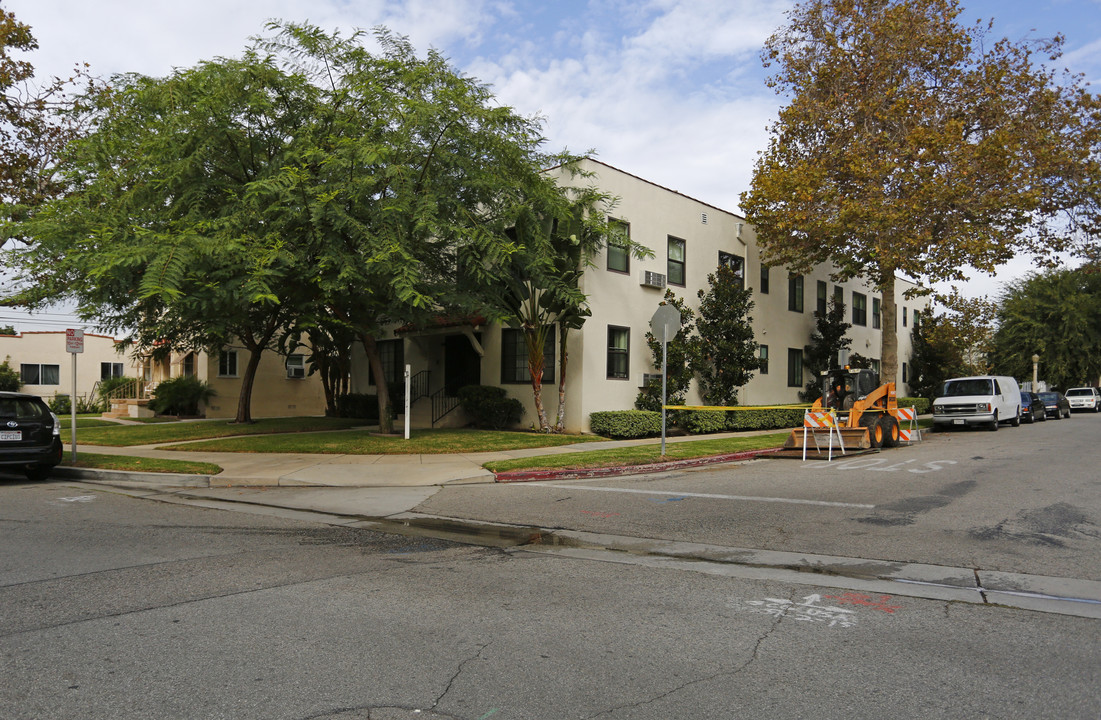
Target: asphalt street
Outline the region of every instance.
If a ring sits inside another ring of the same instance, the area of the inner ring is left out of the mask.
[[[668,720],[672,718],[1096,718],[1101,710],[1099,621],[1051,613],[860,592],[769,578],[729,577],[678,566],[599,561],[523,548],[488,548],[280,517],[132,498],[109,488],[62,481],[39,484],[0,481],[0,651],[5,677],[0,686],[0,715],[9,720],[212,718],[242,720],[483,720],[569,718],[612,720]]]

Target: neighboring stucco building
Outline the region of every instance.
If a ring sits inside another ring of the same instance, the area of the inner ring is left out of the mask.
[[[160,382],[176,377],[192,375],[209,384],[216,394],[208,403],[204,413],[207,418],[236,418],[242,375],[251,353],[242,347],[230,345],[216,355],[203,352],[175,353],[163,359],[146,358],[142,363],[141,378],[150,392]],[[251,398],[251,413],[254,418],[325,415],[325,402],[323,387],[318,376],[308,376],[304,353],[296,353],[285,356],[267,350],[262,355],[254,381]]]
[[[57,394],[69,395],[73,392],[72,369],[72,355],[66,351],[66,331],[32,331],[9,335],[0,335],[0,362],[7,358],[11,367],[19,373],[24,384],[22,391],[48,399]],[[77,354],[76,395],[86,398],[94,392],[99,381],[110,377],[137,376],[131,360],[119,351],[117,341],[109,335],[84,333],[84,352]]]
[[[851,351],[878,361],[881,350],[881,296],[859,280],[833,284],[827,266],[803,277],[792,277],[782,268],[762,267],[753,228],[744,218],[589,158],[582,165],[594,175],[584,181],[619,199],[609,217],[623,224],[631,239],[653,250],[653,257],[639,261],[614,248],[605,248],[582,277],[581,288],[588,296],[592,314],[581,330],[570,332],[567,374],[567,429],[587,432],[591,412],[633,408],[644,374],[657,372],[644,338],[667,285],[695,309],[698,289],[707,289],[707,277],[721,263],[729,264],[753,291],[753,325],[761,353],[768,358],[767,370],[758,372],[739,393],[740,404],[792,403],[809,378],[802,366],[803,350],[815,328],[814,312],[834,293],[843,294],[852,341]],[[470,318],[448,321],[425,331],[398,330],[380,343],[390,381],[400,381],[405,362],[422,388],[414,391],[414,424],[427,425],[433,421],[426,396],[436,395],[437,402],[467,384],[499,385],[525,404],[524,426],[536,421],[523,341],[518,331]],[[906,300],[902,294],[915,285],[900,278],[897,283],[899,373],[895,379],[900,395],[906,395],[913,321],[929,307],[925,299]],[[557,348],[548,347],[543,398],[552,423],[557,407]],[[361,350],[353,355],[353,391],[374,392]],[[454,411],[438,424],[462,424],[461,411]],[[694,383],[686,401],[694,405],[701,402]],[[574,182],[563,171],[560,182]]]

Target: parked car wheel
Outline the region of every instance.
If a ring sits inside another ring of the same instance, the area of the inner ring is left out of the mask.
[[[990,431],[997,431],[999,428],[999,421],[996,409],[993,415],[993,420],[990,427]]]
[[[28,480],[32,482],[40,482],[49,478],[52,468],[43,466],[30,466],[25,470],[25,474]]]
[[[1009,422],[1012,427],[1019,427],[1021,423],[1021,416],[1020,409],[1018,406],[1015,417]]]

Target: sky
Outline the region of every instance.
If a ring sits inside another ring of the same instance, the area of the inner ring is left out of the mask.
[[[41,77],[67,74],[76,63],[88,63],[92,73],[104,77],[128,71],[157,77],[211,58],[239,56],[252,36],[263,35],[268,20],[309,21],[325,29],[348,32],[383,25],[407,37],[420,52],[435,47],[460,71],[491,86],[499,102],[542,119],[548,150],[592,151],[603,162],[721,208],[739,213],[739,195],[748,188],[756,156],[767,147],[768,130],[784,100],[767,87],[759,52],[767,37],[784,23],[791,0],[188,0],[0,0],[0,5],[31,26],[40,48],[28,56]],[[1101,88],[1101,0],[961,0],[961,21],[992,20],[994,36],[1018,40],[1066,36],[1063,66]],[[977,274],[961,289],[969,296],[996,295],[1003,282],[1029,272],[1029,260],[1021,257],[991,277]],[[39,315],[35,324],[20,317],[16,329],[52,329],[74,325],[63,316]],[[0,324],[12,323],[15,312],[0,307]]]

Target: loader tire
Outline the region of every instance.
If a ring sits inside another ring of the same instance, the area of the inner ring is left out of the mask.
[[[882,446],[886,448],[898,447],[900,439],[899,425],[896,418],[890,415],[885,415],[880,419],[879,424],[882,428],[883,432]]]
[[[860,422],[861,426],[867,429],[869,437],[870,447],[874,449],[882,448],[884,436],[884,431],[878,415],[874,414],[868,414],[860,417]]]

